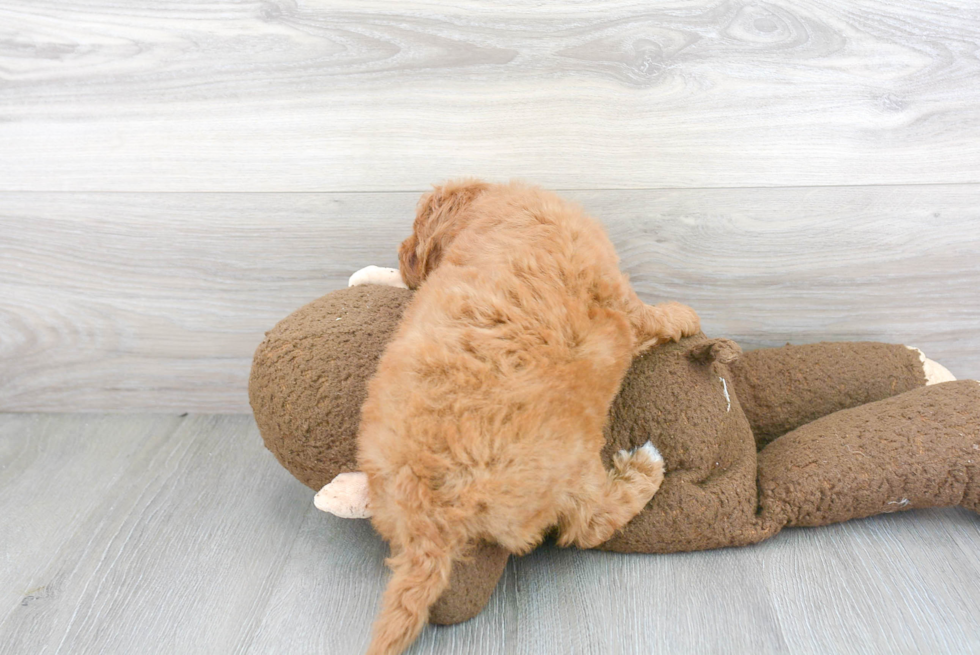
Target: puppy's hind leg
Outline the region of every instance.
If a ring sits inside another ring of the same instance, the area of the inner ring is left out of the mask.
[[[592,548],[606,541],[643,509],[660,487],[664,474],[664,464],[661,455],[651,443],[647,441],[645,445],[631,452],[621,451],[615,455],[613,468],[606,471],[599,460],[594,471],[595,478],[581,485],[560,518],[558,543],[562,546],[575,545],[581,548]]]

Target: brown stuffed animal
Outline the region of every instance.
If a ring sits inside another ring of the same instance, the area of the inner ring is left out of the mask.
[[[906,346],[875,343],[825,343],[742,352],[734,342],[699,335],[654,349],[635,360],[612,407],[606,429],[606,466],[614,452],[652,441],[664,457],[667,472],[664,483],[647,507],[601,548],[621,552],[665,553],[751,544],[774,535],[785,526],[816,526],[905,509],[959,505],[980,512],[980,382],[953,380],[947,371]],[[265,443],[287,469],[318,494],[317,504],[345,517],[368,516],[363,482],[355,471],[356,435],[367,383],[413,292],[374,284],[333,292],[294,312],[269,332],[255,354],[249,388],[251,405]],[[478,613],[487,602],[505,566],[509,554],[492,544],[479,544],[468,563],[454,566],[450,587],[431,610],[431,623],[460,623]],[[352,283],[378,277],[360,275]]]

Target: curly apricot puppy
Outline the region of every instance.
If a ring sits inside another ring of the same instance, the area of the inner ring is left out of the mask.
[[[400,271],[407,286],[418,289],[369,386],[359,437],[359,465],[367,476],[373,525],[391,545],[393,574],[385,593],[369,654],[393,654],[404,650],[424,627],[430,607],[447,586],[453,561],[467,556],[468,548],[483,539],[522,554],[539,543],[548,529],[557,525],[559,544],[589,548],[606,541],[648,503],[663,481],[663,461],[652,445],[616,456],[613,470],[605,470],[600,458],[607,411],[633,358],[641,349],[698,332],[700,320],[692,309],[674,302],[650,307],[640,301],[618,268],[618,258],[602,227],[579,208],[544,190],[517,183],[497,185],[468,180],[447,183],[421,198],[412,236],[399,247]]]

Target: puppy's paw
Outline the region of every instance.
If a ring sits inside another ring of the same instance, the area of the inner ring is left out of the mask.
[[[653,486],[652,495],[659,487],[663,480],[664,474],[664,462],[661,454],[651,442],[647,441],[644,445],[629,452],[621,450],[614,457],[614,465],[618,474],[624,478],[637,477],[641,478],[648,484]]]
[[[402,278],[398,269],[390,268],[384,268],[372,265],[361,269],[353,274],[349,279],[349,287],[374,284],[374,285],[388,286],[402,288],[408,288]]]
[[[631,457],[631,465],[634,469],[648,477],[663,477],[664,462],[662,456],[652,442],[647,441],[644,445],[634,450]]]
[[[675,342],[681,338],[694,335],[700,332],[700,319],[697,313],[690,307],[681,303],[671,302],[667,305],[673,329],[671,337]]]
[[[369,518],[371,514],[369,503],[367,474],[360,472],[338,474],[329,484],[323,487],[315,496],[314,503],[317,509],[333,514],[341,518]]]

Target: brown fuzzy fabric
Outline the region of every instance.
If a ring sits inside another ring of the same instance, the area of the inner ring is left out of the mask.
[[[927,386],[917,354],[901,346],[872,343],[829,343],[761,350],[741,354],[734,342],[699,335],[652,349],[635,360],[610,411],[603,456],[608,464],[613,452],[652,441],[663,454],[668,469],[662,487],[645,509],[601,548],[624,552],[672,552],[756,543],[787,526],[820,525],[904,509],[957,505],[980,511],[980,384],[971,380]],[[354,470],[356,434],[367,382],[412,292],[368,285],[335,292],[295,312],[277,325],[256,352],[249,389],[255,417],[266,443],[288,470],[310,487],[317,490],[341,472]],[[433,623],[457,623],[476,615],[488,600],[507,562],[507,553],[495,546],[479,547],[468,562],[453,567],[452,584],[432,610]]]
[[[743,408],[751,426],[760,450],[774,439],[798,427],[830,413],[883,399],[925,385],[925,377],[917,353],[901,345],[867,342],[822,343],[755,350],[746,353],[732,365],[732,376]]]
[[[980,382],[965,380],[924,387],[856,408],[841,411],[819,419],[777,439],[759,454],[759,488],[764,522],[783,526],[817,526],[907,509],[961,505],[976,511],[980,500]]]
[[[713,360],[711,353],[731,355],[732,349],[722,347],[727,340],[709,340],[702,335],[657,347],[635,360],[612,407],[606,428],[607,442],[603,455],[607,462],[618,449],[632,449],[650,440],[660,450],[667,467],[664,483],[646,508],[601,548],[623,552],[669,552],[706,549],[729,545],[753,519],[756,511],[756,451],[749,425],[733,394],[727,366]],[[729,396],[724,396],[727,383]]]
[[[368,380],[375,370],[382,351],[392,336],[412,293],[405,289],[377,286],[360,286],[333,292],[308,304],[281,321],[269,332],[255,353],[249,383],[249,397],[255,418],[266,446],[288,470],[304,484],[317,491],[339,474],[356,470],[356,438]]]
[[[474,549],[470,560],[454,562],[451,574],[451,585],[430,609],[429,622],[441,625],[450,625],[466,621],[479,613],[489,600],[506,565],[510,555],[507,551],[495,545],[481,544]]]

